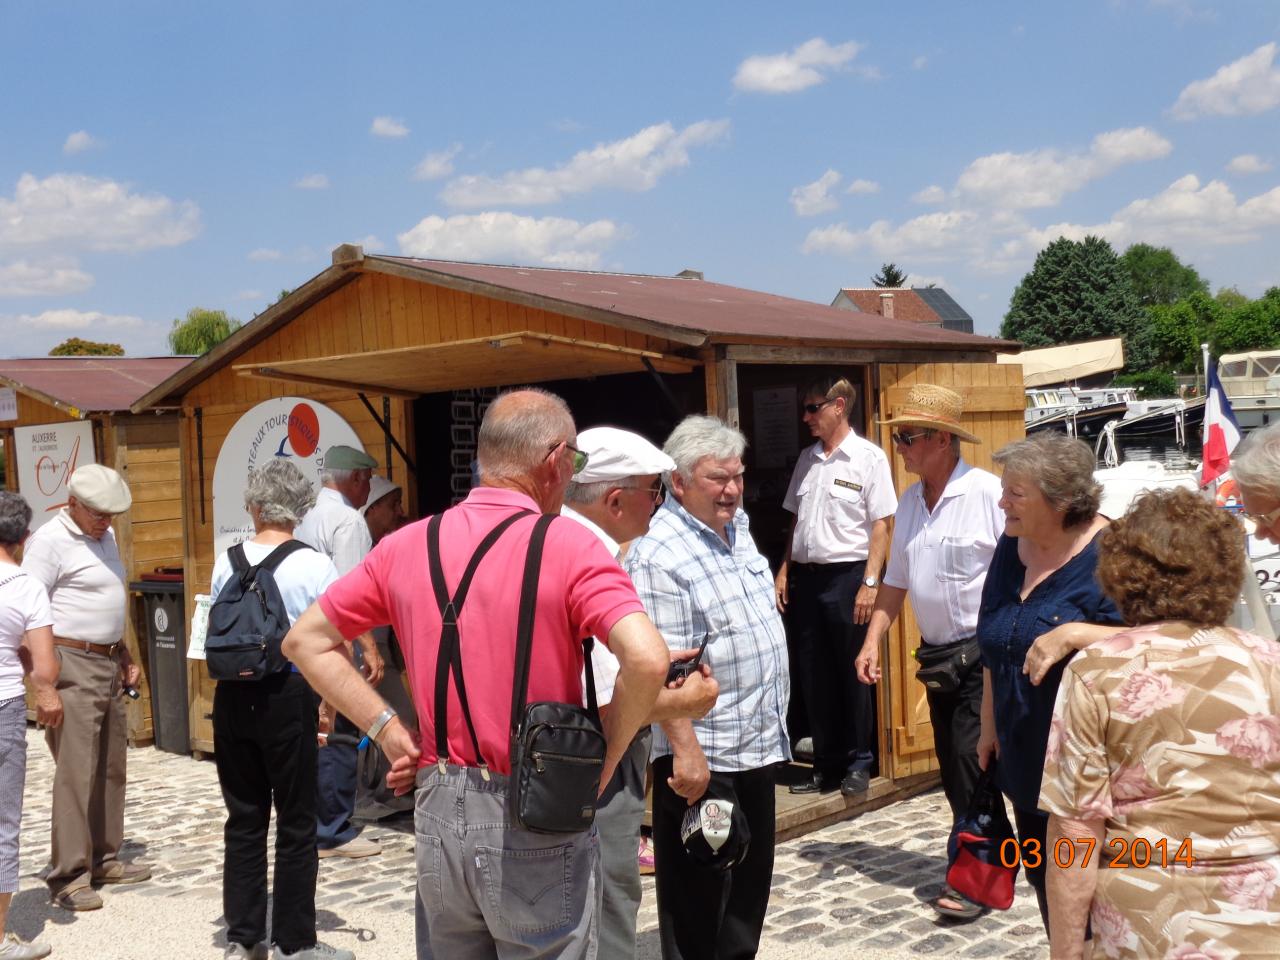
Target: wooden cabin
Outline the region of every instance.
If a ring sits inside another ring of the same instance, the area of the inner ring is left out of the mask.
[[[33,525],[42,522],[41,510],[56,509],[60,496],[43,499],[33,475],[34,437],[64,433],[71,437],[64,456],[48,464],[62,486],[76,466],[97,462],[118,470],[129,484],[134,501],[130,510],[112,523],[127,577],[131,582],[159,567],[181,567],[184,555],[179,453],[179,419],[175,412],[153,411],[134,413],[129,408],[140,397],[190,362],[190,357],[49,357],[0,360],[0,435],[4,440],[5,488],[23,493],[38,513]],[[146,653],[145,623],[139,606],[131,596],[130,615],[126,617],[125,641],[143,673],[139,700],[127,702],[128,737],[131,744],[150,743],[154,734],[151,693],[154,678]],[[54,484],[42,493],[54,494]],[[29,430],[48,426],[48,431]]]
[[[800,419],[803,387],[820,376],[839,371],[859,388],[853,425],[888,448],[888,432],[876,424],[917,380],[947,385],[965,395],[966,426],[985,441],[971,450],[977,465],[989,467],[991,451],[1022,434],[1024,398],[1019,368],[995,364],[995,353],[1014,347],[1009,342],[834,308],[707,281],[695,274],[676,277],[599,273],[372,256],[351,245],[336,248],[331,266],[135,403],[136,412],[155,405],[180,409],[188,599],[208,588],[217,543],[228,545],[234,525],[219,526],[212,477],[229,433],[288,454],[291,441],[273,439],[289,418],[316,421],[302,406],[325,407],[405,487],[411,516],[425,516],[461,499],[470,487],[476,430],[487,403],[503,387],[536,383],[565,397],[580,429],[605,422],[640,432],[659,443],[685,414],[710,411],[741,427],[748,438],[746,507],[760,548],[777,563],[790,521],[780,505],[797,455],[811,440]],[[927,706],[910,664],[918,633],[909,614],[893,636],[881,688],[880,772],[866,802],[879,802],[937,781]],[[845,816],[850,805],[841,796],[791,797],[782,791],[779,828]],[[211,751],[211,686],[201,662],[191,662],[192,748]],[[308,439],[300,434],[305,455],[314,458],[336,439]],[[912,482],[892,456],[899,491]],[[259,452],[238,447],[238,470]]]

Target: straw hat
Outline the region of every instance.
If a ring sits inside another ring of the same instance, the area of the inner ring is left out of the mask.
[[[940,386],[929,384],[918,384],[911,388],[904,403],[894,409],[894,418],[879,422],[888,426],[914,426],[952,433],[962,440],[973,443],[981,443],[980,439],[960,426],[960,418],[963,411],[963,398],[954,391]]]

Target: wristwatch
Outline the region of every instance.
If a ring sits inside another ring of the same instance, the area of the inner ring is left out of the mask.
[[[388,706],[377,717],[366,731],[366,735],[370,742],[376,743],[378,737],[390,720],[397,716],[397,712],[392,708]]]
[[[880,581],[878,577],[872,576],[864,578],[863,583],[864,586],[871,589],[876,589],[878,586]]]

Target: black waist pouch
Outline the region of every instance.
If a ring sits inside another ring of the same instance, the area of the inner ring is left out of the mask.
[[[975,638],[944,645],[929,645],[922,643],[914,653],[918,663],[917,678],[931,693],[953,693],[959,688],[968,674],[980,660],[980,646]]]
[[[594,820],[606,750],[606,741],[598,723],[586,710],[569,704],[554,702],[539,702],[526,706],[520,727],[511,738],[511,773],[508,796],[509,812],[513,820],[523,828],[538,833],[577,833],[589,828]]]

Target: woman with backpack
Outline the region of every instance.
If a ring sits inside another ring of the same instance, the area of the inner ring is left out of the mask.
[[[267,960],[267,836],[273,802],[277,818],[271,935],[277,960],[354,960],[354,953],[317,943],[315,901],[318,860],[315,837],[316,813],[317,714],[309,685],[282,655],[280,645],[290,625],[338,576],[332,560],[293,539],[293,529],[316,500],[312,484],[288,459],[276,458],[249,474],[244,500],[254,525],[255,536],[218,557],[213,570],[207,654],[211,675],[219,678],[214,697],[213,719],[216,768],[227,811],[223,884],[224,914],[228,923],[226,957]]]

